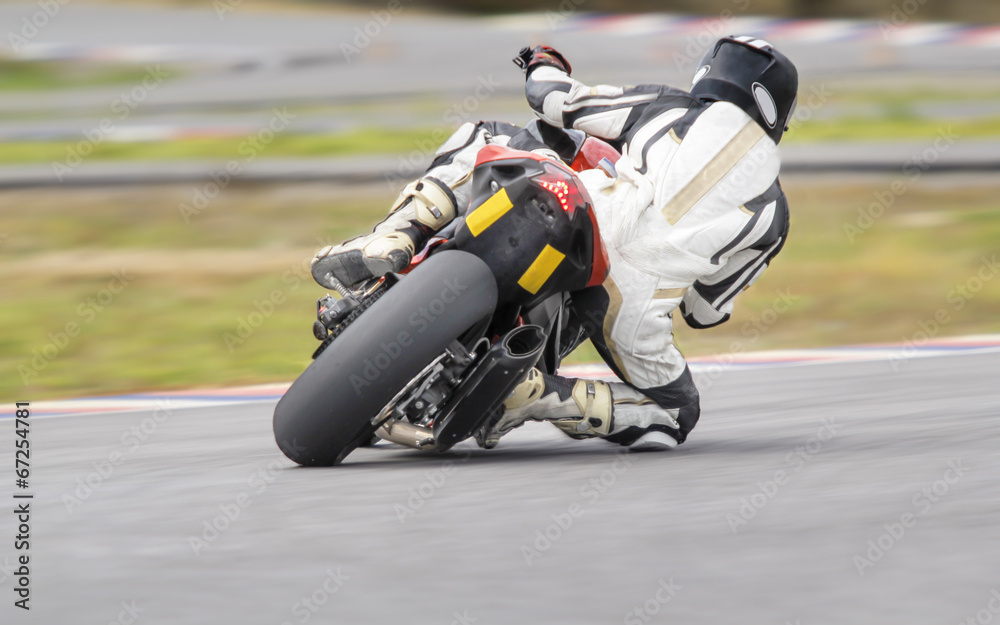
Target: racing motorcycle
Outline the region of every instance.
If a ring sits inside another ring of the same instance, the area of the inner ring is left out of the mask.
[[[554,374],[562,358],[583,339],[583,327],[570,322],[569,305],[574,291],[602,284],[608,274],[608,260],[588,193],[569,167],[533,153],[490,144],[480,150],[473,173],[471,209],[430,240],[404,271],[374,278],[351,289],[332,281],[340,297],[327,296],[319,300],[313,332],[321,342],[311,363],[278,402],[272,424],[277,444],[286,456],[302,466],[338,465],[355,449],[381,439],[421,450],[444,452],[499,418],[504,400],[532,367]],[[606,150],[592,144],[572,163],[575,169],[592,168],[599,157],[603,168],[613,167]]]

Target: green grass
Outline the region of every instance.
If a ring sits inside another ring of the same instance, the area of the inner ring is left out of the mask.
[[[297,157],[331,157],[364,154],[389,153],[409,154],[425,144],[436,145],[432,137],[448,137],[439,130],[426,128],[401,130],[362,128],[348,133],[313,135],[278,134],[268,143],[254,143],[255,137],[246,136],[202,138],[173,141],[115,142],[109,140],[93,145],[75,141],[70,143],[58,141],[34,142],[25,141],[0,144],[0,164],[66,162],[71,154],[85,156],[85,160],[173,160],[196,159],[234,159],[242,162],[252,154],[264,158]]]
[[[788,132],[786,141],[790,143],[804,143],[826,141],[850,141],[877,142],[889,140],[933,140],[944,134],[954,133],[959,139],[982,138],[1000,136],[1000,117],[991,117],[972,119],[932,119],[913,116],[904,105],[894,105],[881,117],[849,117],[819,121],[810,121],[795,125]]]
[[[135,272],[134,277],[112,300],[108,286],[113,273],[70,279],[40,278],[33,296],[5,306],[1,314],[4,327],[21,328],[17,337],[7,336],[0,344],[6,366],[14,369],[5,375],[0,392],[4,397],[44,398],[49,396],[122,392],[139,389],[191,387],[228,383],[238,384],[294,378],[304,367],[315,344],[307,322],[315,310],[316,292],[304,271],[293,271],[291,263],[275,275],[214,275],[210,272],[192,279],[191,271],[176,274]],[[276,288],[282,295],[272,317],[230,350],[225,334],[240,338],[240,320],[255,312],[254,302],[265,302]],[[76,332],[72,322],[81,328],[79,336],[67,336]],[[24,372],[31,384],[22,386]]]
[[[0,326],[11,329],[0,335],[0,396],[32,398],[289,379],[302,369],[316,343],[309,331],[317,297],[324,292],[308,278],[308,259],[326,241],[343,240],[383,217],[389,190],[380,191],[377,199],[364,194],[347,197],[329,188],[316,191],[246,186],[231,188],[186,225],[176,206],[189,195],[191,189],[172,187],[106,192],[10,193],[0,212],[0,231],[9,235],[0,241],[0,276],[6,297],[0,312]],[[275,313],[243,343],[229,351],[223,335],[239,336],[239,320],[255,311],[255,302],[266,302],[277,289]],[[120,270],[134,277],[124,286],[109,283]],[[82,329],[77,337],[63,337],[72,322]],[[22,372],[29,371],[29,386],[22,385]]]
[[[347,133],[312,135],[280,134],[259,150],[244,136],[189,139],[174,141],[118,142],[107,140],[95,145],[61,141],[29,142],[25,141],[0,144],[0,164],[73,162],[69,155],[85,155],[85,160],[130,160],[245,159],[251,150],[262,158],[309,157],[332,157],[369,154],[410,154],[425,145],[436,145],[441,137],[447,136],[448,128],[385,129],[361,128]],[[937,120],[910,117],[904,113],[896,112],[891,117],[842,119],[831,121],[808,121],[793,127],[787,137],[787,142],[913,140],[933,141],[942,133],[953,133],[962,139],[1000,136],[1000,117],[975,119]]]
[[[303,369],[315,344],[310,332],[316,298],[325,292],[307,276],[307,261],[318,246],[363,232],[383,216],[393,194],[384,187],[353,190],[320,184],[292,187],[233,185],[187,225],[176,208],[192,189],[172,186],[139,189],[8,192],[0,214],[0,264],[5,300],[0,310],[0,396],[12,400],[103,394],[153,389],[246,384],[293,379]],[[958,310],[948,292],[972,277],[1000,239],[1000,196],[998,186],[941,186],[926,179],[916,183],[851,244],[843,230],[891,179],[867,184],[798,184],[786,181],[793,214],[791,237],[785,249],[758,283],[738,298],[733,320],[713,330],[693,331],[679,322],[677,340],[687,355],[725,353],[737,340],[743,350],[907,340],[941,308],[950,316],[941,336],[1000,331],[1000,277],[987,283]],[[241,322],[273,296],[280,302],[243,343],[227,345],[225,334],[238,338]],[[787,311],[772,317],[769,311],[781,291],[795,298]],[[107,290],[116,270],[133,276],[118,294]],[[597,356],[586,346],[572,360],[588,362]],[[79,335],[63,340],[69,322],[79,325]],[[34,371],[25,386],[18,371]]]
[[[28,91],[66,89],[123,84],[139,84],[147,74],[146,68],[140,66],[60,62],[37,62],[0,60],[0,91]],[[175,77],[177,73],[171,69],[171,77]]]

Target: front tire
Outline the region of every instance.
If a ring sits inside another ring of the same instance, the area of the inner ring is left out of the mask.
[[[476,256],[462,251],[448,250],[431,256],[387,292],[346,329],[295,381],[275,407],[273,425],[276,442],[285,455],[298,464],[308,466],[327,466],[338,464],[352,451],[369,440],[377,427],[370,421],[404,386],[466,330],[493,313],[497,300],[497,284],[487,265]]]

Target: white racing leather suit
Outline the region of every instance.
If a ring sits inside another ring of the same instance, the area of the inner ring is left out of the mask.
[[[579,174],[590,193],[611,263],[610,274],[603,287],[581,299],[589,314],[580,314],[596,347],[609,365],[632,389],[617,384],[614,429],[577,427],[582,436],[598,435],[626,446],[650,431],[663,432],[682,443],[699,418],[699,396],[684,358],[674,344],[672,312],[679,307],[685,321],[694,328],[708,328],[729,320],[736,295],[756,280],[783,246],[788,230],[788,206],[778,181],[780,160],[776,144],[745,111],[728,102],[702,102],[683,91],[660,85],[587,87],[556,67],[542,66],[530,73],[526,85],[527,101],[538,117],[549,125],[582,132],[606,140],[622,151],[615,178],[599,168]],[[448,185],[460,215],[469,209],[471,175],[478,151],[490,142],[526,150],[554,147],[540,136],[538,123],[524,129],[500,122],[465,123],[440,147],[425,177]],[[568,405],[573,384],[561,388],[558,400]],[[399,212],[379,227],[397,226],[406,215]],[[571,437],[575,433],[557,422]]]
[[[756,281],[783,245],[788,231],[788,205],[778,181],[780,159],[776,143],[742,109],[728,102],[701,102],[683,91],[654,84],[628,88],[584,85],[557,68],[545,66],[532,71],[525,86],[529,104],[541,120],[553,126],[583,131],[620,147],[623,155],[616,165],[617,179],[598,169],[579,174],[589,190],[611,262],[610,274],[604,286],[607,301],[598,303],[604,314],[591,338],[619,377],[669,411],[657,417],[663,430],[682,443],[699,417],[698,395],[685,360],[673,341],[673,311],[679,307],[686,323],[693,328],[709,328],[729,320],[736,295]],[[485,127],[466,124],[440,150],[436,166],[460,166],[466,173],[483,143]],[[653,424],[646,422],[621,440],[627,443]],[[511,138],[500,134],[488,139],[506,144]]]

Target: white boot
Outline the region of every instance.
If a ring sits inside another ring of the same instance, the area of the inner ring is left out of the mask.
[[[653,430],[644,434],[629,446],[629,451],[660,451],[672,449],[678,445],[678,441],[667,433]]]
[[[626,444],[637,450],[667,449],[677,445],[677,440],[665,432],[649,429],[651,425],[658,424],[675,429],[679,427],[676,420],[679,409],[664,409],[640,392],[625,384],[591,380],[571,379],[543,374],[533,368],[503,404],[503,413],[496,421],[483,427],[475,436],[481,447],[489,449],[495,447],[501,437],[529,420],[549,421],[570,437],[577,439],[614,436],[628,431],[638,437]]]
[[[347,286],[403,269],[408,266],[417,248],[423,246],[433,233],[438,231],[456,217],[456,201],[453,191],[437,178],[427,177],[410,183],[403,189],[393,206],[388,217],[377,225],[370,234],[357,237],[337,246],[328,246],[318,252],[312,262],[312,274],[318,283],[328,288],[335,288],[332,278]]]

